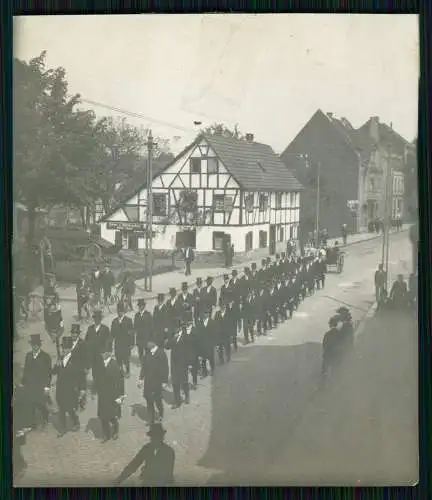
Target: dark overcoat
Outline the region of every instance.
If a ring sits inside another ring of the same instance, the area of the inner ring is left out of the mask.
[[[66,410],[76,410],[78,407],[79,395],[81,391],[86,389],[86,382],[85,371],[77,366],[77,364],[73,362],[72,355],[65,367],[60,359],[53,368],[52,373],[57,375],[56,388],[56,400],[59,408]]]
[[[34,404],[42,403],[46,401],[46,396],[44,390],[45,387],[50,387],[52,378],[52,360],[48,353],[41,350],[35,359],[32,352],[27,353],[25,360],[22,379],[22,383],[26,390],[26,392],[30,402]]]
[[[116,399],[125,394],[125,386],[123,374],[115,359],[111,359],[106,367],[103,365],[102,377],[98,384],[98,388],[97,392],[98,396],[98,401],[97,414],[99,418],[106,420],[110,420],[115,417],[120,419],[121,415],[121,405],[115,402]]]
[[[180,384],[188,382],[188,349],[186,337],[187,333],[185,328],[181,328],[175,333],[180,333],[179,337],[176,335],[171,337],[167,344],[167,348],[170,349],[170,358],[171,380],[173,384]]]
[[[145,355],[144,362],[141,368],[140,379],[144,379],[144,384],[143,393],[144,397],[151,395],[155,392],[162,390],[162,384],[168,382],[169,370],[168,359],[164,349],[159,347],[154,352],[148,351]]]
[[[213,319],[208,319],[207,325],[205,325],[204,320],[200,321],[197,327],[198,347],[198,352],[201,357],[205,359],[211,357],[211,353],[215,346],[217,341],[217,337],[216,332],[215,323]]]
[[[142,314],[139,312],[135,314],[134,320],[135,342],[138,347],[146,348],[149,341],[154,339],[154,324],[152,314],[148,311],[144,311]]]
[[[130,353],[132,347],[134,343],[134,329],[132,320],[129,317],[125,316],[121,319],[121,322],[117,316],[112,322],[111,331],[111,335],[114,340],[115,344],[115,349],[116,357],[127,357]]]

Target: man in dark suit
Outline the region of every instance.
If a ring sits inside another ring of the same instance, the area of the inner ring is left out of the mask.
[[[107,341],[111,338],[108,326],[102,324],[102,312],[99,310],[95,310],[93,316],[94,324],[90,325],[88,328],[85,340],[88,355],[87,360],[88,364],[87,367],[92,369],[92,376],[93,380],[92,387],[92,395],[96,394],[96,390],[97,382],[103,370],[102,350],[106,344]]]
[[[229,362],[231,358],[231,336],[232,334],[230,326],[228,323],[230,319],[227,310],[228,305],[224,302],[221,306],[221,309],[216,312],[214,322],[215,320],[215,327],[217,334],[217,349],[220,363],[222,364],[226,361]]]
[[[186,303],[188,307],[192,307],[193,303],[193,297],[191,293],[189,293],[188,288],[188,284],[187,282],[183,282],[181,286],[181,292],[178,297],[180,304],[184,309]]]
[[[206,377],[208,374],[207,360],[210,363],[210,374],[213,375],[215,367],[214,351],[215,345],[215,328],[214,321],[211,317],[211,308],[205,309],[203,318],[200,322],[198,327],[199,333],[198,332],[199,352],[201,360],[202,377]]]
[[[165,331],[167,327],[167,323],[166,306],[164,303],[165,299],[165,295],[162,293],[158,293],[157,298],[157,303],[154,308],[153,315],[154,333],[155,339],[163,339],[166,333]]]
[[[66,419],[66,413],[70,415],[73,425],[73,430],[78,432],[80,424],[77,412],[80,397],[84,396],[86,388],[86,377],[84,368],[73,361],[73,342],[72,337],[62,337],[62,356],[57,362],[52,371],[53,375],[57,375],[56,388],[56,400],[58,405],[59,425],[60,430],[59,437],[63,436],[67,432]]]
[[[151,341],[148,344],[148,351],[145,356],[143,364],[139,375],[138,382],[139,387],[143,386],[143,396],[146,400],[147,410],[149,414],[149,422],[154,424],[155,418],[155,404],[159,412],[159,418],[163,420],[164,408],[162,399],[163,385],[168,382],[169,369],[167,356],[163,347],[163,340],[159,338],[158,343]]]
[[[244,343],[247,344],[255,341],[254,332],[254,328],[256,316],[256,305],[254,296],[253,291],[250,291],[247,296],[242,303],[243,332],[244,336]]]
[[[127,379],[130,375],[130,360],[131,350],[134,343],[134,329],[132,320],[126,316],[123,304],[119,303],[117,306],[117,312],[118,316],[112,321],[111,330],[111,336],[115,343],[115,358],[123,373]]]
[[[195,325],[197,324],[202,317],[203,306],[204,290],[202,286],[202,278],[198,277],[196,280],[196,288],[192,291],[193,301],[193,310],[194,308],[193,314]]]
[[[253,285],[251,277],[251,272],[249,268],[245,266],[244,270],[244,274],[240,281],[241,298],[243,302],[246,300],[249,295],[250,291],[253,290]]]
[[[150,443],[145,444],[138,453],[125,468],[115,482],[115,486],[119,485],[139,468],[144,461],[144,466],[141,470],[140,478],[143,486],[157,486],[164,487],[172,485],[174,481],[174,473],[175,453],[173,448],[163,442],[163,438],[166,432],[160,423],[151,424],[150,430],[146,433],[151,439]]]
[[[259,293],[256,298],[256,302],[257,326],[257,331],[259,335],[267,335],[267,331],[269,328],[269,323],[267,314],[268,308],[269,297],[269,293],[268,288],[264,287],[260,289]]]
[[[71,360],[79,369],[86,370],[89,365],[88,355],[86,342],[81,338],[81,324],[72,324],[71,327],[72,349],[71,356]]]
[[[251,286],[253,289],[256,295],[258,295],[260,287],[259,286],[259,275],[257,269],[257,264],[252,262],[251,267],[251,272],[250,276],[251,280]]]
[[[229,275],[224,273],[223,278],[224,282],[220,290],[219,301],[219,307],[222,307],[223,305],[227,305],[228,295],[230,295],[231,290],[229,285],[230,281]]]
[[[41,339],[39,334],[30,335],[31,351],[27,353],[25,360],[22,379],[21,383],[25,389],[28,398],[32,420],[32,426],[36,428],[36,413],[37,409],[41,413],[43,421],[43,427],[47,426],[49,414],[47,406],[51,383],[52,373],[51,369],[52,365],[51,356],[41,349]]]
[[[210,315],[211,315],[214,307],[216,307],[217,303],[217,293],[216,289],[213,285],[213,278],[211,277],[207,277],[206,281],[206,285],[207,285],[203,293],[203,296],[204,306],[206,310],[210,310]]]
[[[102,349],[102,356],[103,360],[102,369],[102,375],[97,385],[98,401],[97,415],[100,420],[103,434],[103,443],[111,439],[117,439],[119,432],[119,420],[121,417],[121,406],[125,397],[125,386],[123,373],[113,356],[113,343],[110,339]]]
[[[171,381],[173,388],[174,402],[172,406],[173,409],[178,409],[181,405],[181,391],[183,391],[185,398],[185,403],[189,403],[188,363],[187,342],[187,332],[184,320],[179,320],[179,326],[167,343],[166,348],[170,350]]]
[[[177,327],[182,315],[182,304],[177,295],[176,288],[169,288],[169,298],[165,304],[166,308],[166,312],[168,329],[168,339],[172,336],[174,332]]]
[[[192,388],[195,389],[197,385],[197,380],[199,367],[198,344],[198,337],[197,339],[198,332],[196,327],[193,323],[193,319],[192,308],[187,305],[184,306],[183,323],[185,329],[185,337],[187,365],[191,369],[192,381]]]
[[[138,349],[138,353],[141,365],[144,361],[144,353],[147,348],[148,342],[153,339],[154,334],[153,327],[154,328],[152,314],[148,311],[146,311],[146,303],[144,299],[138,299],[138,311],[135,315],[134,321],[135,341]]]
[[[231,295],[229,297],[227,309],[227,325],[229,333],[230,338],[233,344],[234,351],[237,351],[238,346],[237,345],[238,327],[239,317],[239,312],[238,308],[234,302]]]
[[[191,265],[194,260],[195,257],[193,249],[190,247],[186,247],[183,251],[184,258],[185,262],[185,275],[188,276],[191,274]]]

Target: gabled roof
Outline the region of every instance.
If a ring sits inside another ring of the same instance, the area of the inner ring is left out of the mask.
[[[261,143],[253,142],[249,143],[242,139],[229,138],[217,135],[205,134],[200,134],[194,141],[187,146],[173,159],[167,164],[159,168],[153,168],[153,180],[165,171],[182,156],[205,139],[213,149],[228,171],[243,189],[251,191],[266,191],[275,192],[300,191],[304,189],[300,183],[281,161],[279,157],[270,146]],[[104,222],[127,203],[126,202],[146,187],[146,179],[142,183],[125,197],[122,202],[118,204],[103,217],[99,221]],[[135,187],[138,182],[134,181]]]
[[[209,144],[213,149],[228,171],[243,189],[253,191],[268,191],[275,192],[298,191],[303,189],[302,185],[298,181],[282,162],[279,157],[269,145],[256,142],[248,142],[242,139],[238,139],[217,135],[203,134],[202,136]]]
[[[411,145],[411,143],[400,135],[392,128],[386,124],[379,122],[379,142],[385,147],[391,146],[393,153],[403,157],[405,151],[405,147]],[[359,128],[357,132],[359,136],[360,135],[364,137],[369,135],[369,131],[371,120],[370,118],[366,123]]]

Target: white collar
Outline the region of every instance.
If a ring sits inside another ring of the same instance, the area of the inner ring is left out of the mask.
[[[174,305],[177,299],[177,297],[171,299],[171,304]]]
[[[204,322],[204,325],[206,328],[209,321],[209,318],[205,318],[203,324]]]
[[[71,351],[69,354],[68,352],[68,354],[64,356],[62,361],[63,367],[67,367],[66,366],[68,363],[71,357],[72,353]]]
[[[122,323],[123,320],[125,316],[119,317],[118,315],[117,318],[120,324],[121,323]]]
[[[210,290],[212,288],[212,284],[211,284],[207,286],[207,290]]]
[[[34,359],[36,359],[40,353],[41,351],[41,349],[39,349],[35,354],[32,350],[32,355]]]
[[[106,368],[107,366],[112,359],[112,356],[111,356],[105,360],[104,359],[104,364]]]
[[[80,340],[80,338],[78,337],[73,344],[72,350],[73,349],[74,349]]]
[[[150,351],[153,356],[158,349],[158,346],[154,346]]]
[[[139,313],[142,317],[146,311],[144,310],[140,311],[139,312]]]
[[[95,331],[98,332],[100,328],[101,324],[96,325],[95,323]]]
[[[189,295],[187,294],[189,293],[185,292],[182,294],[183,298],[185,298]]]

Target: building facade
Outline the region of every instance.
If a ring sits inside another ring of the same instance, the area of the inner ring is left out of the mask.
[[[153,178],[152,187],[153,209],[153,250],[171,250],[191,245],[197,252],[222,251],[225,244],[233,244],[236,252],[248,252],[258,249],[268,249],[269,253],[274,253],[290,239],[297,239],[300,213],[300,193],[302,187],[269,146],[255,142],[250,134],[246,140],[202,134]],[[131,196],[100,221],[101,237],[123,248],[133,250],[144,249],[146,244],[145,232],[147,217],[147,187],[145,183]]]
[[[380,122],[379,117],[372,117],[361,127],[356,130],[346,118],[337,118],[331,113],[324,113],[319,109],[281,155],[282,160],[304,186],[300,217],[302,230],[306,233],[314,230],[317,210],[317,185],[319,176],[319,221],[320,229],[326,228],[330,237],[339,237],[342,224],[346,224],[351,232],[359,232],[367,229],[369,223],[377,219],[385,218],[386,182],[388,169],[391,169],[392,194],[391,207],[391,215],[394,219],[399,215],[404,219],[406,214],[404,185],[407,167],[406,149],[411,147],[410,143],[394,131],[392,127]]]

